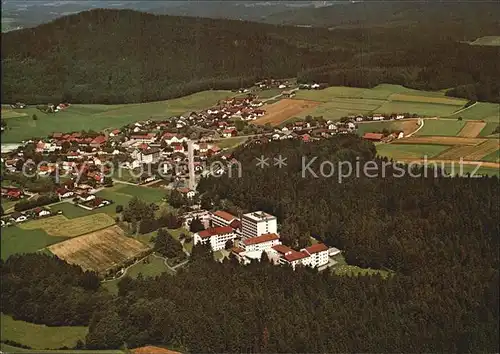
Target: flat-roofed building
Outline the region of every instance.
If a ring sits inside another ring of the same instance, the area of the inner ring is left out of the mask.
[[[269,214],[262,211],[258,211],[256,212],[248,213],[243,215],[241,220],[242,224],[242,236],[245,238],[250,238],[259,236],[265,234],[277,234],[277,220],[275,216]]]

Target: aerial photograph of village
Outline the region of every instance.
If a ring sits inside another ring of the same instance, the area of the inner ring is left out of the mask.
[[[500,291],[500,3],[496,1],[391,1],[357,0],[320,1],[2,0],[0,307],[0,353],[107,354],[268,353],[499,353]]]

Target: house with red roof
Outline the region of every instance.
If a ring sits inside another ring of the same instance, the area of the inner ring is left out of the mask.
[[[101,148],[103,144],[104,145],[107,140],[107,137],[103,135],[95,137],[90,143],[90,146],[94,148]]]
[[[363,135],[363,139],[369,140],[371,141],[375,141],[377,142],[382,140],[384,136],[383,134],[379,133],[366,133]]]
[[[224,211],[218,210],[220,211],[213,212],[211,216],[211,222],[214,227],[227,226],[229,226],[233,221],[238,220],[235,216],[225,211]]]
[[[220,250],[225,248],[227,241],[235,239],[236,235],[232,227],[228,226],[221,226],[207,229],[194,234],[193,239],[194,245],[200,244],[210,244],[212,251]]]
[[[318,243],[301,250],[301,252],[308,254],[308,259],[303,261],[303,264],[316,268],[326,265],[329,261],[329,249],[324,243]]]

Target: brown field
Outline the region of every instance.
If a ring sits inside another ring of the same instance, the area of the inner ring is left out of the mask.
[[[464,157],[464,159],[469,160],[479,160],[488,155],[498,150],[500,146],[499,144],[499,140],[497,139],[491,139],[477,146],[475,146],[473,151]]]
[[[117,266],[132,258],[139,256],[150,249],[137,240],[124,236],[122,229],[115,225],[111,227],[70,239],[66,241],[53,245],[47,248],[55,255],[71,264],[75,264],[86,270],[92,270],[100,273]]]
[[[257,119],[254,123],[260,125],[264,125],[269,122],[272,126],[276,126],[289,119],[297,115],[306,110],[312,109],[322,103],[320,102],[306,100],[284,99],[270,105],[264,107],[266,114],[262,117]]]
[[[460,160],[460,158],[468,160],[471,160],[465,157],[472,153],[477,149],[477,146],[456,146],[448,149],[444,151],[440,154],[436,156],[437,159],[448,160]]]
[[[419,127],[418,123],[418,119],[406,119],[398,121],[394,121],[390,128],[394,130],[402,130],[405,136],[414,132]]]
[[[413,136],[408,138],[400,139],[394,141],[393,144],[424,144],[447,145],[453,146],[456,145],[467,145],[472,146],[480,144],[486,141],[488,139],[480,138],[454,137],[441,136]]]
[[[470,137],[472,138],[477,137],[486,125],[486,123],[485,122],[473,121],[468,121],[458,134],[459,137]]]

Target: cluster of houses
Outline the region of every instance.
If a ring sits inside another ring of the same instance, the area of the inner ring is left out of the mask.
[[[328,265],[330,256],[338,254],[339,250],[335,248],[329,248],[321,242],[299,250],[295,250],[283,244],[277,231],[277,221],[276,217],[262,211],[258,211],[244,214],[239,218],[225,211],[217,211],[212,213],[205,211],[199,211],[189,217],[191,218],[198,217],[206,225],[210,227],[193,235],[194,244],[208,244],[214,252],[231,246],[231,253],[240,263],[245,264],[260,260],[264,251],[267,255],[269,260],[274,264],[289,265],[294,269],[299,265],[307,266],[321,269]],[[193,219],[186,218],[185,223]]]
[[[12,225],[14,223],[21,223],[30,220],[32,220],[50,216],[55,215],[52,211],[41,207],[39,207],[23,212],[14,212],[6,216],[1,219],[1,227]],[[57,212],[60,213],[62,212]]]
[[[12,201],[16,201],[21,199],[24,195],[24,191],[20,188],[14,187],[2,187],[1,190],[1,197]]]
[[[288,80],[271,79],[267,79],[255,83],[254,85],[259,88],[264,90],[273,88],[284,89],[289,88],[293,84]]]

